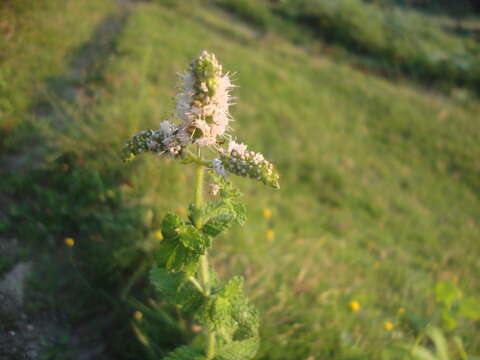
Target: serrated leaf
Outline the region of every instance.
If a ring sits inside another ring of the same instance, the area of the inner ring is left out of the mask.
[[[224,200],[220,200],[216,201],[209,202],[204,206],[203,211],[203,216],[207,218],[217,215],[226,209],[226,205]]]
[[[167,241],[164,240],[159,248],[157,253],[163,254],[156,259],[165,259],[164,263],[160,262],[159,264],[163,266],[168,270],[174,272],[185,272],[191,275],[195,272],[199,258],[200,254],[196,252],[185,247],[179,240],[175,240]],[[173,247],[170,242],[177,242]]]
[[[226,283],[223,288],[221,292],[222,296],[223,296],[233,301],[238,298],[244,296],[243,291],[243,282],[244,284],[243,278],[239,276],[235,276]]]
[[[246,218],[246,208],[244,204],[243,203],[235,202],[230,202],[231,204],[232,211],[234,215],[234,217],[238,224],[243,226],[245,224]]]
[[[480,302],[473,298],[466,298],[461,301],[459,305],[459,314],[469,319],[474,320],[480,319]]]
[[[230,227],[233,219],[231,215],[227,214],[220,214],[210,219],[206,222],[202,228],[202,231],[207,235],[211,237],[215,237],[219,235]]]
[[[242,340],[248,338],[253,337],[258,335],[259,319],[258,311],[251,305],[249,303],[243,291],[243,284],[244,282],[242,277],[236,276],[229,280],[222,290],[222,295],[230,299],[231,307],[231,316],[237,326],[233,335],[235,340]]]
[[[202,304],[202,306],[195,315],[196,319],[201,323],[206,325],[207,327],[216,331],[219,330],[224,333],[230,338],[230,331],[228,331],[232,325],[232,319],[230,315],[230,303],[224,298],[220,297],[212,296]]]
[[[198,229],[191,225],[185,225],[179,228],[179,235],[182,243],[185,247],[199,254],[204,254],[206,249],[210,246],[210,239],[202,234]]]
[[[183,224],[183,222],[180,217],[176,215],[171,213],[167,213],[164,217],[162,221],[161,227],[161,231],[164,238],[174,238],[178,237],[178,230]]]
[[[258,337],[254,337],[249,339],[240,341],[234,341],[225,345],[221,346],[218,350],[215,360],[249,360],[253,358],[258,350],[259,345],[259,341]]]
[[[189,224],[184,224],[179,217],[173,214],[167,214],[162,223],[162,231],[164,238],[156,252],[156,258],[159,265],[165,267],[167,270],[177,272],[183,271],[191,275],[195,273],[200,255],[204,254],[206,250],[210,245],[210,239],[199,231],[193,226]]]
[[[233,336],[235,340],[239,340],[248,338],[254,336],[258,336],[259,319],[259,315],[257,310],[251,305],[246,301],[242,302],[244,303],[239,303],[233,306],[232,312],[232,316],[237,323],[237,327],[235,332]]]
[[[206,359],[202,351],[196,348],[187,346],[183,346],[176,349],[165,357],[164,356],[163,360],[202,360]]]
[[[436,284],[435,289],[435,295],[437,302],[441,302],[447,306],[450,306],[457,300],[461,297],[461,293],[457,286],[451,282],[445,281],[441,281]]]
[[[150,271],[150,281],[158,292],[171,304],[180,307],[183,311],[190,312],[194,312],[202,305],[205,300],[204,295],[192,284],[187,279],[187,275],[183,273],[172,273],[163,268],[155,267]]]
[[[258,335],[258,314],[254,308],[248,302],[243,292],[243,279],[240,277],[235,277],[230,280],[204,303],[199,311],[196,315],[198,321],[204,324],[210,328],[219,332],[224,339],[229,340],[242,340]]]
[[[164,238],[160,243],[159,247],[158,248],[155,253],[155,257],[159,265],[165,267],[167,262],[169,262],[169,259],[173,256],[176,249],[179,244],[179,239],[177,238]]]

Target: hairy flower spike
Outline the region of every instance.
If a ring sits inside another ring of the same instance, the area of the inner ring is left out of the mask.
[[[221,153],[220,157],[213,160],[212,165],[213,169],[220,175],[224,175],[225,170],[234,174],[241,176],[246,176],[261,181],[265,184],[276,188],[280,187],[278,182],[279,176],[272,164],[265,159],[261,153],[256,153],[252,151],[248,151],[247,146],[244,144],[231,141],[229,144],[226,152]]]
[[[167,121],[165,121],[160,124],[160,130],[144,130],[134,136],[130,139],[126,141],[122,154],[122,159],[126,162],[134,159],[137,155],[148,152],[156,153],[161,155],[164,154],[175,157],[181,154],[185,145],[182,140],[181,137],[177,136],[178,131],[173,124]]]
[[[229,74],[222,74],[222,67],[218,62],[214,54],[203,51],[200,55],[191,65],[189,69],[186,73],[180,75],[182,91],[176,96],[176,111],[177,115],[182,121],[182,131],[185,137],[190,139],[191,142],[201,145],[211,145],[216,144],[218,137],[222,137],[228,129],[229,122],[232,121],[228,108],[231,104],[230,90],[233,86],[229,78]]]

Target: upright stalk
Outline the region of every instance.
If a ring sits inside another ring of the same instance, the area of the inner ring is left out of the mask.
[[[194,202],[196,210],[200,210],[202,206],[204,173],[204,167],[201,163],[197,163],[195,175],[195,193]],[[203,255],[199,258],[199,273],[201,282],[206,296],[210,296],[210,283],[209,268],[207,256],[207,252]],[[206,353],[207,359],[213,359],[215,355],[215,333],[209,329],[207,329],[206,340]],[[201,216],[197,215],[194,220],[194,226],[201,229],[202,223]],[[199,157],[201,160],[200,152],[199,150]]]
[[[194,199],[195,207],[198,211],[202,206],[203,190],[204,168],[205,167],[201,164],[197,164],[196,171],[195,176],[196,174],[195,185],[196,183],[195,192],[195,197]],[[198,227],[202,226],[200,225],[202,224],[194,224]],[[196,223],[200,220],[197,216]]]

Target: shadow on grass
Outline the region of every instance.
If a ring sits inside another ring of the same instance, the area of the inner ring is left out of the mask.
[[[8,345],[12,339],[0,337],[0,348],[7,347],[4,357],[15,359],[33,346],[48,358],[138,359],[140,352],[151,358],[186,341],[186,332],[167,313],[150,314],[148,324],[132,318],[133,313],[145,300],[145,275],[152,258],[136,245],[151,231],[143,219],[144,211],[138,207],[126,206],[127,198],[121,189],[129,188],[128,177],[118,164],[104,167],[92,164],[96,154],[86,153],[76,148],[64,148],[52,145],[51,137],[70,132],[69,122],[88,121],[95,116],[92,109],[104,91],[105,69],[111,57],[117,55],[117,41],[130,12],[129,7],[122,7],[118,13],[104,19],[97,27],[90,40],[73,52],[68,70],[60,77],[45,79],[46,89],[31,108],[33,122],[22,127],[17,151],[13,154],[4,154],[0,168],[2,195],[0,230],[4,237],[19,240],[18,252],[21,258],[33,263],[24,308],[14,315],[13,320],[0,326],[1,333],[17,332],[18,346]],[[45,344],[40,345],[41,335],[34,340],[28,334],[21,312],[26,313],[33,327],[44,332]],[[143,332],[154,331],[161,336],[156,344],[142,344],[135,339]],[[64,238],[73,238],[76,244],[71,248],[67,248]],[[1,267],[4,273],[14,266],[13,262]],[[136,297],[142,302],[132,303]]]

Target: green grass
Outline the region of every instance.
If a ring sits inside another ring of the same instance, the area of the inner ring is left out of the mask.
[[[217,3],[255,25],[281,32],[309,45],[315,36],[334,46],[333,51],[341,58],[342,49],[336,49],[339,45],[358,55],[352,63],[393,76],[402,74],[426,84],[449,90],[458,86],[467,87],[478,92],[480,78],[477,70],[479,62],[479,48],[474,39],[469,39],[445,30],[436,18],[413,10],[398,6],[393,3],[371,4],[361,0],[342,0],[336,1],[312,0],[271,2],[267,1],[233,0],[216,0]],[[302,38],[292,27],[292,23],[298,27],[311,30],[312,35]]]
[[[155,246],[154,233],[164,212],[174,208],[181,215],[193,196],[191,192],[192,171],[181,165],[149,156],[128,165],[120,164],[119,155],[122,141],[143,128],[156,125],[171,114],[176,77],[203,48],[216,53],[227,71],[236,72],[235,130],[239,140],[264,153],[280,170],[282,190],[276,192],[238,178],[250,214],[245,228],[238,227],[219,241],[212,258],[222,277],[244,274],[249,294],[262,313],[262,347],[257,359],[379,359],[385,346],[400,341],[413,342],[423,320],[431,318],[434,310],[433,288],[438,279],[457,280],[466,296],[480,294],[479,270],[480,194],[478,127],[476,119],[480,106],[477,102],[462,103],[405,85],[396,85],[321,57],[314,57],[274,34],[259,38],[255,30],[230,18],[214,8],[168,9],[153,3],[136,5],[121,31],[116,33],[112,52],[102,57],[99,71],[101,82],[87,78],[96,87],[86,103],[79,97],[67,98],[50,88],[52,109],[37,123],[50,147],[40,169],[28,173],[30,177],[6,176],[1,180],[10,201],[4,230],[39,249],[61,248],[64,236],[75,236],[77,246],[72,249],[91,284],[115,297],[140,264],[150,261],[150,249]],[[479,355],[478,323],[464,321],[456,332],[463,337],[467,351]],[[27,105],[33,97],[20,86],[11,88],[12,95],[26,97],[11,108],[23,119],[28,119]],[[175,345],[175,336],[161,330],[150,337],[159,352]],[[127,294],[143,299],[152,294],[144,285],[144,273]],[[16,65],[28,70],[44,53],[39,49]],[[49,75],[66,82],[61,70],[68,72],[64,63]],[[92,33],[92,23],[76,38],[79,45]],[[393,337],[382,328],[387,319],[396,323]],[[354,314],[347,306],[352,299],[360,302],[361,310]],[[150,313],[143,318],[145,324],[164,323]],[[262,216],[263,207],[274,211],[271,220]],[[275,232],[274,240],[266,240],[267,229]],[[406,314],[399,319],[397,309],[406,307]],[[130,348],[124,358],[137,358]],[[74,19],[78,12],[71,9],[66,14]],[[120,349],[123,341],[113,340],[115,348]],[[102,9],[91,13],[107,15]]]
[[[81,44],[90,38],[94,25],[115,9],[110,1],[94,2],[70,2],[53,0],[40,3],[22,0],[12,2],[8,1],[0,5],[3,35],[0,39],[0,44],[2,51],[0,74],[0,110],[2,115],[0,119],[0,133],[9,133],[28,116],[32,116],[34,104],[43,102],[47,88],[52,84],[47,81],[67,72]],[[80,17],[85,20],[79,22]]]

